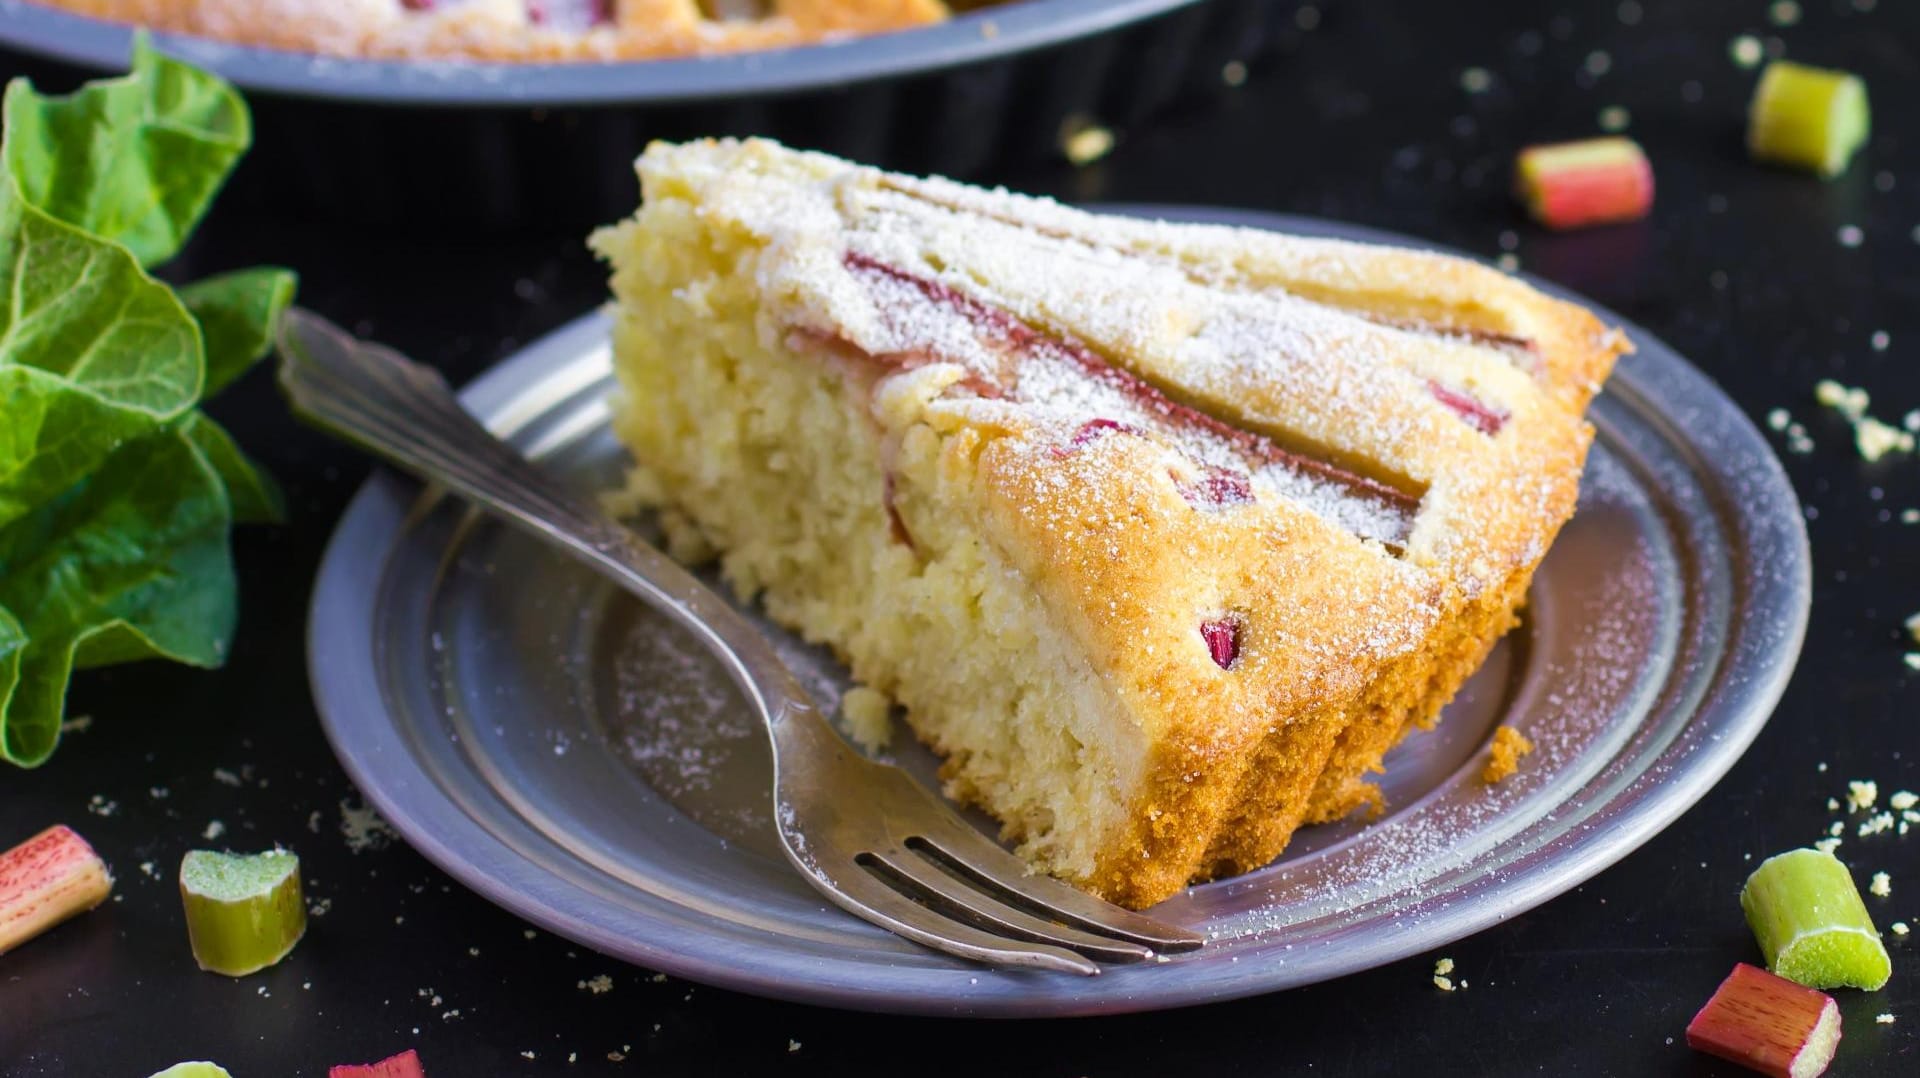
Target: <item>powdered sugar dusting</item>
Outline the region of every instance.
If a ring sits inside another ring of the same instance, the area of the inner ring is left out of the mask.
[[[1078,341],[1037,333],[1011,315],[935,282],[856,253],[846,259],[853,276],[866,290],[881,332],[868,343],[901,367],[935,361],[956,364],[968,375],[949,392],[974,392],[1017,402],[1026,418],[1067,450],[1078,449],[1090,427],[1152,437],[1170,449],[1170,469],[1177,475],[1196,469],[1212,477],[1213,484],[1239,485],[1294,502],[1364,538],[1387,544],[1401,544],[1411,528],[1412,499],[1326,464],[1296,457],[1259,437],[1173,403],[1153,387],[1099,358]]]

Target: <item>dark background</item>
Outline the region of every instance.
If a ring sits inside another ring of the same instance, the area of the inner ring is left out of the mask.
[[[1871,390],[1876,414],[1895,421],[1920,401],[1920,10],[1900,0],[1808,0],[1797,23],[1778,26],[1768,3],[1332,4],[1303,10],[1272,58],[1241,87],[1129,131],[1109,159],[1079,171],[1057,160],[1004,168],[986,178],[1062,198],[1222,204],[1314,214],[1402,231],[1492,258],[1511,246],[1522,267],[1583,291],[1661,335],[1717,379],[1756,420],[1779,406],[1805,421],[1817,448],[1784,458],[1806,505],[1817,570],[1807,650],[1778,713],[1740,764],[1697,808],[1615,868],[1550,904],[1445,949],[1471,988],[1445,995],[1429,983],[1434,955],[1306,989],[1184,1011],[1098,1020],[966,1023],[842,1013],[747,998],[627,968],[523,925],[452,883],[402,844],[353,854],[339,835],[342,799],[359,800],[325,745],[309,700],[301,649],[308,590],[327,531],[368,465],[289,421],[264,372],[253,374],[212,408],[289,489],[294,522],[238,536],[244,619],[229,668],[212,674],[153,665],[82,674],[69,713],[93,717],[43,770],[0,774],[0,839],[12,842],[59,820],[81,829],[117,870],[113,902],[0,959],[0,1075],[141,1077],[183,1058],[214,1058],[243,1078],[310,1074],[417,1046],[434,1078],[503,1074],[982,1073],[1109,1076],[1181,1073],[1710,1075],[1735,1072],[1684,1047],[1683,1026],[1736,960],[1758,960],[1735,897],[1754,859],[1820,838],[1848,778],[1876,778],[1883,793],[1920,786],[1920,676],[1902,666],[1900,620],[1920,607],[1920,529],[1897,518],[1920,501],[1920,461],[1860,462],[1842,421],[1812,404],[1812,383],[1829,375]],[[300,270],[305,304],[466,378],[601,300],[604,280],[573,229],[495,237],[344,225],[300,209],[262,214],[274,195],[248,169],[187,256],[190,274],[272,260]],[[197,972],[187,951],[173,869],[215,818],[238,848],[284,843],[302,854],[310,896],[329,905],[286,963],[240,982]],[[1878,114],[1872,143],[1848,174],[1831,183],[1749,164],[1740,141],[1753,73],[1730,60],[1729,41],[1742,32],[1778,42],[1792,58],[1851,69],[1867,78]],[[1528,226],[1506,196],[1511,157],[1524,143],[1593,134],[1604,107],[1624,106],[1659,175],[1659,202],[1649,222],[1557,237]],[[1920,985],[1913,942],[1891,939],[1896,978],[1881,993],[1838,992],[1847,1031],[1834,1074],[1920,1074]],[[1920,837],[1852,838],[1839,851],[1859,875],[1890,871],[1893,898],[1867,900],[1877,922],[1920,921]],[[1485,92],[1463,90],[1463,69],[1491,72]],[[614,990],[590,995],[578,982],[605,973]],[[1837,239],[1846,224],[1865,233],[1857,248]]]

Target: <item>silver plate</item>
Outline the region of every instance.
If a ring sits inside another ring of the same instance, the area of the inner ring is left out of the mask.
[[[1305,829],[1276,866],[1192,889],[1154,911],[1214,938],[1199,952],[1090,978],[992,972],[924,951],[825,904],[775,853],[767,823],[767,755],[723,675],[685,637],[558,555],[385,473],[368,482],[344,515],[321,568],[311,619],[311,673],[321,716],[343,764],[371,801],[423,854],[475,890],[532,922],[611,955],[698,981],[783,998],[885,1011],[1010,1016],[1109,1013],[1186,1005],[1321,981],[1432,949],[1535,906],[1595,875],[1673,821],[1727,771],[1764,723],[1789,676],[1805,628],[1811,567],[1799,503],[1762,437],[1723,394],[1658,340],[1630,328],[1639,353],[1624,361],[1591,413],[1598,432],[1577,512],[1535,577],[1527,621],[1501,645],[1433,732],[1414,736],[1388,756],[1384,785],[1392,808],[1380,822]],[[470,409],[570,483],[614,484],[624,456],[605,426],[609,365],[604,319],[593,315],[560,330],[476,381],[462,394]],[[1477,779],[1483,742],[1504,721],[1539,746],[1515,775],[1490,791]],[[1162,208],[1163,215],[1406,244],[1406,239],[1301,218]],[[767,627],[829,703],[845,685],[831,658]],[[933,762],[902,736],[895,757],[928,776]]]

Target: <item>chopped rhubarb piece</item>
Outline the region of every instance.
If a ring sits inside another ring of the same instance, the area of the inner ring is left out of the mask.
[[[1491,436],[1498,434],[1508,417],[1503,413],[1490,408],[1471,395],[1452,389],[1436,381],[1427,382],[1430,394],[1438,401],[1482,433]]]
[[[529,23],[567,30],[581,30],[613,22],[613,0],[527,0],[527,14]]]
[[[1127,424],[1106,418],[1097,418],[1083,423],[1076,431],[1071,440],[1071,446],[1076,449],[1082,447],[1109,431],[1131,434],[1137,434],[1138,430]]]
[[[151,1078],[232,1078],[229,1072],[223,1068],[210,1062],[200,1061],[190,1061],[176,1064],[151,1076]]]
[[[74,916],[97,907],[109,894],[113,883],[104,863],[81,836],[64,825],[53,826],[0,856],[0,954],[7,951]]]
[[[329,1068],[328,1078],[425,1078],[425,1072],[416,1051],[409,1049],[401,1053],[373,1064],[355,1065],[336,1065]]]
[[[1877,991],[1891,977],[1891,961],[1847,868],[1830,853],[1815,849],[1798,849],[1767,859],[1750,875],[1741,894],[1742,907],[1772,971],[1802,985],[1818,988],[1849,986]]]
[[[306,925],[306,910],[301,887],[298,857],[288,850],[272,850],[255,856],[192,850],[184,856],[180,870],[180,884],[192,952],[201,969],[234,977],[243,976],[279,963],[302,938]]]
[[[1200,508],[1216,509],[1251,503],[1255,501],[1250,480],[1246,475],[1216,466],[1205,466],[1198,481],[1189,483],[1175,480],[1179,491],[1188,502]]]
[[[1521,152],[1517,164],[1516,186],[1533,219],[1547,228],[1559,230],[1641,219],[1651,210],[1654,194],[1654,174],[1638,144],[1625,137],[1606,137],[1565,143],[1531,146]]]
[[[1200,632],[1214,662],[1223,669],[1230,669],[1238,656],[1240,648],[1239,638],[1240,626],[1236,619],[1224,618],[1201,623]]]
[[[1692,1048],[1778,1078],[1814,1078],[1828,1069],[1841,1038],[1841,1018],[1834,1000],[1819,992],[1740,962],[1686,1028],[1686,1039]]]
[[[1096,418],[1082,423],[1070,438],[1067,446],[1056,446],[1053,450],[1055,456],[1063,457],[1069,456],[1101,437],[1109,433],[1140,434],[1139,430],[1131,425],[1107,418]]]
[[[1749,108],[1748,151],[1756,159],[1803,169],[1830,179],[1844,171],[1859,148],[1867,141],[1870,130],[1870,114],[1866,89],[1860,78],[1845,72],[1821,69],[1784,61],[1774,61],[1762,73]]]

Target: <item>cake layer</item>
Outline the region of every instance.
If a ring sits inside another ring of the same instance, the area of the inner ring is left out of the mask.
[[[1194,880],[1268,862],[1303,820],[1328,818],[1370,799],[1363,777],[1410,724],[1428,723],[1512,620],[1532,570],[1569,514],[1590,432],[1578,414],[1622,344],[1589,316],[1491,270],[1439,256],[1233,230],[1098,218],[1041,201],[889,175],[759,142],[653,146],[640,163],[646,201],[638,217],[596,235],[619,297],[616,429],[635,454],[634,491],[665,510],[684,547],[716,550],[733,585],[811,639],[833,645],[859,680],[902,705],[912,728],[945,756],[949,792],[988,808],[1035,865],[1131,906],[1150,904]]]

